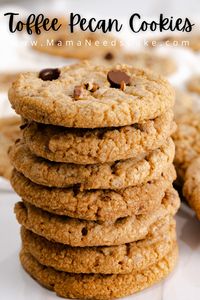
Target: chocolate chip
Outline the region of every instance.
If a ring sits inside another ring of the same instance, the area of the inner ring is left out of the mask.
[[[78,100],[80,97],[82,93],[82,87],[80,84],[79,86],[75,86],[74,91],[74,95],[73,95],[75,100]]]
[[[82,235],[85,236],[89,233],[88,232],[87,228],[84,227],[82,230]]]
[[[28,125],[28,123],[23,123],[25,124],[20,125],[20,129],[22,130],[26,128]]]
[[[113,60],[114,59],[114,55],[110,52],[109,52],[105,54],[104,59],[107,60]]]
[[[58,79],[60,74],[60,70],[57,68],[53,69],[49,68],[48,69],[44,69],[40,71],[39,76],[39,78],[43,80],[44,81],[50,81]]]
[[[61,46],[63,45],[64,41],[61,39],[57,39],[54,44],[55,46],[59,46],[57,45]],[[62,45],[60,45],[60,44],[61,44]]]
[[[125,85],[130,85],[130,76],[128,76],[125,72],[118,70],[112,70],[108,72],[107,76],[107,80],[110,82],[111,86],[111,87],[116,88],[120,88],[122,83],[124,82]]]
[[[15,144],[19,143],[21,140],[20,138],[19,138],[15,140]]]

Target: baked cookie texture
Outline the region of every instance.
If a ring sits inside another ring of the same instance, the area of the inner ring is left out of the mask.
[[[28,230],[23,227],[21,228],[22,246],[25,249],[43,265],[52,267],[57,270],[73,273],[83,273],[112,274],[126,274],[128,273],[142,270],[161,259],[171,251],[175,244],[176,239],[175,222],[172,218],[166,217],[157,222],[151,227],[149,232],[145,239],[130,243],[117,246],[113,246],[107,247],[103,246],[97,247],[72,247],[50,241]]]
[[[104,222],[99,222],[89,221],[55,215],[48,213],[25,202],[18,202],[15,206],[15,211],[18,222],[26,228],[50,240],[69,245],[74,246],[82,247],[86,246],[117,245],[123,244],[135,241],[139,239],[143,239],[148,233],[150,226],[160,219],[168,215],[174,215],[177,211],[180,205],[180,201],[177,193],[173,188],[172,190],[167,191],[160,206],[159,206],[157,210],[149,214],[127,217],[118,219],[113,222],[108,221]]]
[[[200,169],[200,113],[188,112],[189,113],[180,115],[177,119],[177,130],[173,136],[176,147],[175,164],[177,170],[178,178],[178,183],[182,190],[183,195],[188,203],[195,212],[199,220],[200,218],[200,200],[199,193],[200,183],[199,179]]]
[[[125,217],[135,215],[146,214],[156,210],[161,203],[167,189],[170,189],[171,186],[176,177],[175,167],[171,166],[157,179],[142,185],[116,190],[100,190],[82,191],[77,187],[61,189],[59,188],[51,188],[38,185],[32,182],[22,174],[14,170],[11,179],[12,186],[18,195],[27,202],[46,211],[59,215],[63,215],[86,220],[99,221],[114,220]]]
[[[117,65],[115,64],[121,63],[129,65],[131,65],[137,68],[148,69],[164,76],[168,76],[172,74],[176,71],[177,67],[175,62],[172,58],[163,56],[150,52],[126,52],[120,51],[120,52],[113,49],[114,50],[109,52],[109,51],[102,56],[93,58],[90,62],[93,64],[98,65],[102,65],[102,64],[110,66]]]
[[[200,221],[200,156],[197,157],[199,158],[194,159],[189,166],[186,171],[184,181],[183,189],[183,193],[186,199],[191,207],[195,212],[197,216],[197,217]]]
[[[93,66],[86,62],[85,63],[69,66],[59,69],[55,75],[55,80],[42,80],[40,74],[36,72],[32,72],[21,74],[13,84],[9,92],[9,99],[15,111],[23,117],[41,123],[57,125],[68,127],[90,128],[123,126],[130,125],[150,119],[154,119],[174,106],[174,90],[164,78],[149,71],[140,70],[130,66],[122,65],[115,66],[115,71],[119,71],[128,76],[128,83],[122,89],[118,88],[114,88],[108,79],[108,74],[111,70],[111,67],[101,66]],[[78,85],[79,89],[75,89]],[[122,77],[121,81],[125,80]]]
[[[173,164],[175,148],[171,135],[176,129],[173,117],[174,91],[165,79],[148,71],[139,70],[131,66],[121,65],[115,66],[109,63],[99,66],[87,62],[59,69],[46,69],[36,73],[21,74],[10,89],[9,96],[14,109],[25,119],[22,128],[23,137],[15,142],[9,151],[9,156],[14,168],[11,179],[11,184],[22,200],[15,205],[15,213],[21,228],[22,249],[20,255],[21,262],[25,270],[41,284],[53,290],[62,297],[88,299],[111,299],[128,295],[148,287],[166,277],[174,269],[177,258],[177,248],[174,216],[180,205],[180,199],[172,184],[176,174]],[[154,64],[154,57],[138,55],[138,63],[149,65],[150,69]],[[106,60],[110,60],[111,53],[106,53]]]
[[[79,164],[90,164],[110,162],[132,158],[140,156],[160,147],[171,134],[175,131],[176,127],[175,123],[173,121],[173,113],[171,110],[153,120],[150,120],[128,126],[116,128],[88,129],[69,129],[62,127],[57,127],[50,125],[44,125],[32,122],[33,123],[28,124],[23,133],[24,140],[30,151],[36,155],[55,162],[63,162]]]
[[[17,117],[8,117],[0,119],[0,176],[2,176],[6,178],[6,179],[10,179],[12,172],[13,167],[12,166],[9,159],[8,154],[8,150],[15,140],[21,137],[21,133],[19,127],[21,123],[21,122],[20,118],[16,116]]]
[[[180,117],[176,119],[177,125],[177,129],[175,133],[173,135],[174,142],[176,147],[175,158],[174,162],[177,169],[177,172],[180,177],[184,179],[184,175],[186,170],[189,166],[193,159],[198,157],[200,154],[200,113],[189,113],[185,114],[184,114],[180,116]]]
[[[10,149],[9,154],[12,163],[16,169],[18,171],[35,183],[51,187],[67,187],[79,184],[81,190],[88,189],[120,189],[144,183],[159,178],[165,169],[168,168],[173,161],[175,148],[173,142],[170,137],[160,148],[150,152],[147,156],[135,159],[130,159],[123,161],[117,161],[113,163],[109,163],[93,165],[82,165],[50,162],[34,155],[23,142],[19,141]]]
[[[22,249],[20,256],[21,263],[26,271],[41,284],[47,288],[56,292],[59,296],[67,298],[92,299],[110,299],[119,298],[131,294],[133,294],[158,282],[171,273],[176,264],[178,253],[177,245],[176,244],[172,251],[167,254],[164,258],[147,268],[141,271],[138,271],[127,274],[101,275],[103,274],[76,274],[57,271],[50,267],[46,267],[42,265],[29,253]]]

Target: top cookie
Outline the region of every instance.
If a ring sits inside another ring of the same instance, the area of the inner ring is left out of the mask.
[[[173,106],[174,102],[174,91],[166,80],[159,76],[148,71],[140,70],[130,66],[122,65],[118,65],[112,68],[103,66],[94,66],[85,62],[83,63],[69,66],[59,69],[42,70],[40,73],[32,72],[21,74],[13,84],[9,92],[9,98],[12,105],[18,114],[27,119],[42,123],[65,126],[66,127],[89,128],[123,126],[132,124],[157,117]]]

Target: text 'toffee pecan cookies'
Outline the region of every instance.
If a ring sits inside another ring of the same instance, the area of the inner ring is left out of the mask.
[[[118,65],[113,69],[103,66],[94,66],[87,63],[83,63],[58,69],[44,70],[39,73],[35,72],[31,72],[20,75],[14,83],[9,91],[9,99],[15,111],[23,117],[27,119],[42,123],[57,125],[68,127],[91,128],[121,126],[129,125],[150,119],[154,119],[173,107],[175,94],[173,89],[165,79],[151,72],[137,69],[133,67],[124,65]]]

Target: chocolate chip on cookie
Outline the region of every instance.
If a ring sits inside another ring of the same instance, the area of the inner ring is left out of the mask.
[[[121,88],[121,84],[122,86],[126,85],[130,85],[130,76],[128,76],[125,72],[118,70],[114,70],[116,69],[109,71],[107,75],[107,80],[110,82],[111,86],[111,87],[116,88]]]
[[[104,59],[107,60],[113,60],[114,59],[114,55],[110,52],[109,52],[105,54]]]
[[[40,71],[39,76],[39,78],[43,80],[44,81],[50,81],[58,79],[60,74],[60,70],[57,68],[53,68],[55,69],[47,68],[49,69],[44,69]]]

